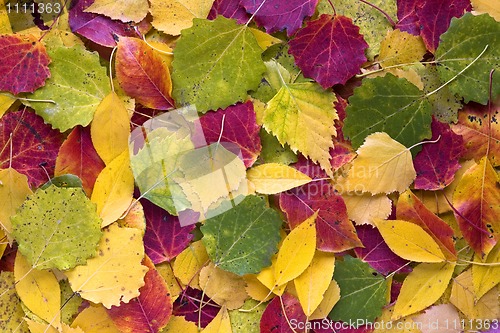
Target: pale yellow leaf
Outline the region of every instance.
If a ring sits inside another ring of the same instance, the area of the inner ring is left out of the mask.
[[[308,183],[312,180],[310,177],[295,169],[286,165],[275,163],[265,163],[252,168],[247,171],[247,177],[255,186],[255,191],[264,194],[276,194]]]
[[[5,232],[10,242],[12,242],[11,231],[12,233],[12,227],[10,219],[11,216],[15,215],[16,211],[24,201],[28,195],[32,194],[28,184],[28,180],[26,176],[18,172],[12,168],[8,168],[6,169],[0,170],[0,223]]]
[[[397,29],[388,32],[385,38],[380,44],[379,63],[384,67],[415,62],[417,62],[421,60],[427,51],[422,39],[420,36],[415,36]]]
[[[153,18],[152,24],[156,29],[171,35],[179,35],[182,30],[191,27],[194,18],[201,18],[205,19],[208,15],[213,4],[214,0],[150,0],[151,6],[150,11]]]
[[[285,239],[279,249],[275,267],[274,268],[274,287],[279,287],[294,279],[304,272],[311,262],[315,253],[316,245],[316,225],[315,221],[319,212],[316,211],[313,215],[304,221],[292,230]]]
[[[102,228],[116,221],[127,209],[131,203],[134,189],[134,178],[130,167],[129,152],[126,150],[116,158],[103,169],[97,178],[92,192],[91,201],[97,205],[97,212],[102,219]]]
[[[325,293],[329,287],[333,276],[335,261],[335,257],[333,253],[317,251],[309,265],[303,273],[294,279],[294,283],[298,298],[304,312],[308,317],[312,315],[322,301]]]
[[[471,0],[471,3],[473,7],[475,13],[481,14],[486,13],[493,17],[496,21],[500,21],[500,0]]]
[[[232,333],[232,329],[229,317],[229,315],[226,308],[222,307],[217,315],[201,332],[204,333]]]
[[[100,305],[91,305],[80,312],[70,326],[75,328],[78,327],[82,329],[86,333],[119,333],[121,332],[115,325],[111,319],[108,315],[104,307]]]
[[[308,317],[309,320],[313,320],[326,318],[331,311],[335,305],[340,299],[340,288],[335,280],[331,280],[327,290],[326,290],[324,294],[321,302],[316,309],[313,314]]]
[[[265,32],[258,29],[252,28],[248,29],[251,31],[254,36],[258,44],[264,51],[271,46],[274,45],[278,44],[283,42],[283,41],[266,33]]]
[[[439,246],[432,237],[419,226],[413,223],[401,220],[388,220],[374,219],[375,224],[385,241],[392,251],[402,258],[413,261],[422,262],[427,262],[432,263],[445,261],[446,258]]]
[[[215,266],[215,264],[211,262],[200,270],[199,281],[200,287],[205,293],[209,297],[218,304],[225,307],[230,310],[232,310],[240,308],[248,297],[248,295],[245,291],[245,281],[242,277],[230,272],[225,271]]]
[[[123,22],[138,22],[145,18],[148,12],[149,5],[147,0],[95,0],[93,4],[83,11],[88,12],[102,14],[111,18],[115,20],[119,20]]]
[[[373,218],[385,219],[390,215],[392,207],[392,202],[385,194],[373,195],[366,193],[362,194],[350,192],[346,192],[341,194],[346,205],[349,219],[353,221],[358,225],[367,224],[373,224]]]
[[[481,265],[481,260],[479,256],[475,255],[474,261],[480,263],[472,266],[472,273],[474,290],[476,299],[478,299],[485,295],[486,293],[500,283],[500,243],[497,243],[493,249],[490,251],[483,264],[485,265]]]
[[[188,285],[194,288],[199,288],[199,273],[202,267],[207,264],[209,258],[205,248],[201,240],[191,244],[176,257],[173,267],[173,271],[175,275],[184,285]]]
[[[91,126],[91,134],[92,142],[97,152],[103,161],[108,164],[126,150],[128,150],[128,145],[130,130],[129,118],[127,110],[123,103],[115,92],[110,92],[101,102],[97,108]]]
[[[472,274],[471,268],[469,269],[453,279],[452,289],[451,291],[450,302],[470,319],[479,319],[483,320],[500,318],[500,304],[499,299],[500,289],[498,286],[493,288],[478,300],[475,297]]]
[[[172,316],[169,321],[166,327],[165,327],[159,332],[164,333],[199,333],[198,327],[195,323],[188,321],[183,317],[181,316]]]
[[[269,288],[268,288],[257,279],[257,275],[253,274],[248,274],[243,276],[245,281],[246,285],[245,289],[248,295],[253,299],[261,302],[265,302],[269,300],[275,296],[271,293]],[[270,281],[269,285],[272,287],[274,276],[268,280]]]
[[[16,280],[16,290],[19,297],[26,307],[34,314],[57,328],[61,328],[60,308],[61,304],[60,287],[58,281],[52,272],[45,270],[39,270],[31,266],[22,254],[18,251],[14,265],[14,276]]]
[[[372,333],[422,333],[417,326],[410,317],[406,317],[398,320],[392,320],[391,318],[394,310],[393,307],[386,307],[382,309],[382,315],[378,317],[377,321],[372,324],[375,329]]]
[[[445,262],[441,263],[422,263],[415,267],[413,270],[405,279],[394,308],[393,319],[398,319],[420,311],[435,303],[445,291],[450,281],[455,267],[455,263]]]
[[[179,286],[179,282],[177,281],[172,268],[171,264],[167,262],[163,262],[155,266],[158,272],[162,277],[167,285],[170,292],[171,297],[174,299],[179,295],[180,295],[182,291],[181,286]]]
[[[142,231],[143,236],[146,230],[146,223],[143,206],[139,201],[134,200],[131,207],[128,211],[127,215],[117,221],[117,224],[121,227],[135,228]]]
[[[397,192],[404,192],[410,185],[416,177],[416,173],[413,164],[411,152],[405,146],[394,140],[386,132],[377,132],[370,135],[366,138],[364,143],[357,151],[358,156],[353,162],[352,166],[349,170],[347,177],[342,185],[345,190],[353,192],[369,192],[373,194]]]
[[[81,297],[95,303],[101,303],[108,309],[112,306],[119,306],[120,302],[128,303],[133,298],[139,296],[139,288],[144,285],[144,277],[148,269],[141,264],[144,257],[144,249],[141,230],[133,228],[121,228],[113,224],[103,230],[103,235],[97,249],[97,255],[87,261],[86,265],[78,266],[69,271],[65,272],[73,290],[79,293]]]
[[[88,332],[84,332],[81,328],[76,327],[76,328],[71,327],[65,324],[62,324],[62,328],[59,330],[54,327],[44,323],[36,322],[30,319],[27,319],[26,321],[28,325],[29,329],[31,333],[86,333]]]
[[[460,317],[457,310],[453,305],[448,303],[449,304],[440,304],[430,307],[423,313],[412,318],[417,325],[420,325],[422,333],[460,333],[461,329],[460,321]]]

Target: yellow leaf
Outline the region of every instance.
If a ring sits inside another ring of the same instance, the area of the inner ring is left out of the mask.
[[[0,229],[0,258],[2,257],[8,244],[7,240],[7,236],[4,230],[2,229]]]
[[[393,307],[389,308],[382,308],[382,314],[373,325],[376,329],[371,333],[423,333],[418,328],[411,318],[408,317],[397,320],[390,320],[393,312]]]
[[[131,170],[128,150],[126,150],[103,169],[97,178],[94,187],[91,197],[91,201],[97,205],[97,212],[103,221],[101,227],[104,227],[116,221],[128,208],[132,200],[134,185],[134,178]]]
[[[279,287],[294,279],[304,272],[304,271],[310,264],[315,252],[316,246],[316,226],[315,221],[319,212],[316,211],[313,215],[294,228],[285,239],[279,250],[274,271],[274,287]]]
[[[392,202],[385,194],[371,195],[367,193],[363,194],[359,194],[348,192],[342,194],[347,210],[349,219],[353,221],[358,225],[367,224],[373,224],[373,218],[385,219],[390,215],[392,207]]]
[[[479,299],[487,293],[487,292],[500,283],[500,243],[497,243],[496,245],[490,252],[486,258],[483,265],[477,264],[472,266],[472,272],[474,291],[476,299]],[[481,263],[479,256],[475,255],[475,261]]]
[[[247,293],[252,299],[263,302],[270,300],[273,296],[273,293],[270,293],[270,289],[268,288],[258,280],[257,275],[253,274],[248,274],[243,276],[245,281],[246,285],[245,289]],[[272,289],[272,285],[274,277],[269,279],[270,283],[269,284]]]
[[[62,328],[63,329],[59,330],[52,326],[43,323],[32,321],[34,320],[28,319],[26,321],[28,325],[29,329],[31,333],[86,333],[88,332],[84,332],[81,328],[73,328],[65,324],[62,324]]]
[[[91,305],[78,314],[70,326],[74,328],[78,327],[82,329],[85,333],[121,333],[121,331],[116,327],[114,323],[108,315],[104,307],[100,305]]]
[[[402,192],[406,190],[417,176],[413,165],[411,153],[405,146],[394,140],[385,132],[377,132],[370,135],[366,138],[364,143],[357,151],[358,156],[354,161],[342,186],[348,191],[362,193],[369,192],[373,194],[385,193],[387,194],[395,191]]]
[[[215,266],[215,264],[211,262],[200,271],[199,281],[200,287],[205,293],[209,297],[218,304],[225,307],[230,310],[238,309],[243,305],[248,296],[245,290],[245,282],[243,278],[233,273],[222,270]]]
[[[143,208],[142,204],[138,201],[134,201],[126,216],[119,220],[117,222],[120,227],[135,228],[141,230],[144,236],[146,229],[146,222]]]
[[[276,259],[273,259],[273,264],[269,267],[263,269],[257,276],[257,280],[265,286],[270,291],[275,294],[275,295],[280,296],[284,293],[287,286],[287,284],[285,283],[279,286],[275,286],[275,281],[276,281],[274,272],[275,272],[276,263]],[[267,295],[271,294],[268,291]]]
[[[283,42],[283,41],[264,32],[258,29],[252,28],[250,28],[250,32],[254,35],[256,40],[258,44],[264,51],[271,46],[274,45],[278,44]]]
[[[175,299],[182,291],[181,287],[175,277],[172,267],[169,262],[165,262],[157,265],[156,266],[157,271],[161,275],[168,287],[168,289],[172,298]]]
[[[60,308],[61,304],[60,287],[58,281],[52,272],[45,270],[39,270],[31,266],[22,254],[17,252],[14,266],[14,274],[16,281],[16,290],[20,299],[30,311],[53,326],[61,329],[60,322]]]
[[[149,5],[147,0],[95,0],[93,4],[83,11],[88,12],[102,14],[111,18],[115,20],[119,20],[125,22],[133,21],[134,22],[138,22],[145,18],[148,12]]]
[[[335,257],[333,253],[331,253],[316,251],[316,252],[311,262],[304,272],[296,278],[294,279],[294,283],[298,298],[304,312],[308,317],[313,314],[321,302],[326,291],[329,287],[333,276],[335,261]]]
[[[214,0],[150,0],[151,6],[150,11],[153,18],[152,24],[156,29],[171,35],[179,35],[182,30],[191,27],[194,18],[200,18],[204,19],[208,16]]]
[[[97,108],[91,126],[91,134],[92,142],[97,152],[106,165],[107,165],[127,149],[128,151],[128,143],[130,131],[129,117],[126,109],[123,103],[115,92],[110,92],[101,102]]]
[[[475,12],[479,14],[486,13],[493,17],[496,21],[500,21],[500,0],[471,0],[471,3]]]
[[[384,67],[401,64],[405,64],[420,61],[427,51],[422,39],[420,36],[415,36],[397,29],[388,32],[385,38],[380,44],[379,63]]]
[[[385,241],[392,251],[402,258],[412,261],[423,262],[441,262],[446,260],[446,258],[438,245],[431,236],[424,231],[421,227],[413,223],[401,220],[388,220],[374,219],[375,224]]]
[[[206,250],[201,240],[191,244],[177,256],[173,267],[173,271],[175,275],[184,285],[188,285],[194,288],[199,288],[199,273],[201,269],[209,260]]]
[[[397,319],[420,311],[435,303],[445,291],[450,281],[455,267],[455,263],[446,262],[442,263],[422,263],[415,267],[411,273],[405,279],[394,308],[392,319]]]
[[[9,18],[5,4],[6,4],[6,1],[1,1],[0,4],[0,34],[11,34],[13,33],[10,22]]]
[[[252,168],[247,171],[247,177],[255,186],[255,191],[264,194],[276,194],[309,183],[312,179],[301,172],[289,166],[276,163],[266,163]]]
[[[144,285],[144,277],[148,269],[140,263],[144,257],[144,249],[142,240],[141,231],[134,228],[121,228],[112,223],[108,228],[103,230],[103,235],[98,247],[96,256],[88,260],[86,265],[78,266],[69,271],[65,272],[73,291],[78,292],[81,297],[95,303],[101,303],[108,309],[112,306],[119,306],[120,301],[127,303],[133,298],[139,296],[139,288]]]
[[[180,333],[178,332],[187,333],[199,333],[199,332],[198,328],[195,323],[186,320],[184,317],[172,316],[166,327],[161,330],[161,333]]]
[[[340,299],[340,289],[338,285],[335,280],[331,280],[327,290],[325,292],[323,298],[321,302],[312,315],[308,317],[309,320],[313,320],[326,318],[331,311],[335,305]]]
[[[24,201],[28,195],[32,194],[28,184],[28,180],[26,176],[18,172],[12,168],[8,168],[0,171],[0,223],[5,232],[10,242],[12,242],[11,231],[12,233],[12,227],[10,219],[11,216],[15,215],[16,211]]]
[[[226,308],[224,306],[219,312],[215,318],[200,332],[205,333],[231,333],[232,331],[229,315]]]
[[[9,94],[0,93],[0,117],[2,117],[9,108],[16,102],[16,98],[13,96]],[[0,18],[0,25],[1,23],[1,16]]]
[[[500,289],[498,286],[493,288],[477,301],[475,298],[472,273],[470,268],[455,278],[453,281],[450,299],[450,302],[470,319],[480,319],[484,320],[489,319],[495,319],[500,318],[500,304],[498,300]]]

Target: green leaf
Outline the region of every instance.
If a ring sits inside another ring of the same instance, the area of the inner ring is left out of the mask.
[[[297,156],[293,153],[288,145],[282,146],[277,139],[277,138],[265,131],[266,130],[261,129],[260,136],[262,144],[262,148],[260,156],[264,163],[276,163],[288,165],[297,162]]]
[[[204,113],[209,110],[224,108],[235,103],[246,99],[248,91],[257,88],[266,69],[261,58],[262,51],[252,33],[246,25],[239,25],[233,20],[218,16],[215,20],[193,19],[193,27],[183,30],[174,51],[173,71],[172,75],[173,85],[173,96],[178,105],[195,105],[198,111]]]
[[[63,132],[77,125],[87,126],[93,118],[94,112],[101,101],[110,91],[109,79],[106,74],[106,69],[100,65],[99,56],[96,52],[89,52],[82,46],[65,47],[57,46],[48,49],[48,53],[52,61],[49,67],[51,74],[44,87],[27,96],[31,99],[52,100],[56,103],[42,102],[30,102],[36,113],[42,117],[45,121]]]
[[[333,123],[338,117],[333,104],[336,99],[334,94],[329,91],[324,90],[316,83],[300,83],[286,84],[283,81],[283,85],[275,96],[268,102],[263,118],[264,128],[277,137],[281,145],[288,144],[294,153],[300,152],[319,164],[327,173],[331,173],[330,156],[329,151],[333,146],[332,137],[337,134]]]
[[[359,259],[346,255],[343,262],[337,262],[335,266],[334,280],[339,284],[341,297],[328,316],[331,320],[344,322],[355,321],[360,318],[368,322],[374,321],[382,312],[382,308],[386,303],[386,298],[387,284],[383,276],[374,270],[366,263]]]
[[[232,333],[260,333],[260,326],[255,324],[260,322],[262,315],[267,305],[263,303],[260,303],[252,299],[248,299],[245,303],[240,309],[229,311],[229,316],[231,324]],[[252,311],[246,312],[240,311],[243,309],[248,310],[252,309]]]
[[[66,324],[70,325],[79,312],[79,308],[82,304],[83,300],[78,294],[73,292],[69,283],[68,280],[62,280],[59,282],[61,290],[61,304],[65,304],[61,308],[61,321]]]
[[[343,15],[352,19],[354,24],[360,27],[360,34],[362,34],[364,39],[370,46],[366,51],[366,56],[371,60],[379,53],[381,41],[385,38],[387,31],[393,30],[390,23],[387,19],[381,12],[369,5],[356,0],[331,0],[336,11],[336,15]],[[370,3],[382,9],[392,18],[396,18],[397,14],[396,1],[375,0],[371,0]],[[335,14],[330,3],[326,0],[321,0],[318,5],[318,12],[321,14]]]
[[[353,148],[357,150],[363,143],[365,138],[369,135],[376,132],[386,132],[393,139],[408,147],[426,138],[431,138],[431,105],[419,89],[404,78],[398,78],[389,73],[384,76],[371,79],[364,79],[362,85],[354,90],[354,94],[349,99],[349,105],[346,109],[346,118],[344,124],[344,134],[350,138]]]
[[[500,92],[500,73],[498,69],[500,65],[500,57],[498,51],[500,47],[500,24],[487,14],[477,16],[467,13],[460,18],[453,18],[449,28],[441,37],[441,41],[436,51],[435,57],[438,64],[438,71],[443,83],[451,79],[470,64],[484,49],[488,45],[486,52],[464,72],[449,84],[450,89],[455,93],[463,97],[465,102],[473,101],[486,105],[489,98],[489,77],[491,69],[497,69],[493,76],[492,96],[494,101]]]
[[[25,315],[22,309],[20,300],[17,294],[16,295],[14,272],[2,271],[0,274],[0,327],[0,331],[3,332],[30,333],[24,318]]]
[[[275,210],[266,207],[263,199],[256,196],[247,196],[241,203],[221,214],[207,220],[201,229],[204,236],[202,240],[206,248],[210,259],[221,269],[240,275],[256,273],[260,272],[263,268],[271,265],[271,257],[276,252],[280,236],[279,232],[282,222],[278,214]]]
[[[26,256],[31,265],[39,269],[47,269],[56,268],[62,270],[66,270],[85,263],[87,259],[95,255],[97,246],[101,236],[101,220],[97,214],[95,205],[88,199],[82,189],[76,188],[61,188],[53,185],[45,190],[40,189],[26,199],[16,215],[11,218],[13,229],[13,235],[19,245],[19,251]]]

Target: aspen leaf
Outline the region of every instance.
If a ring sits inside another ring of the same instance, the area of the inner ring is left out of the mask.
[[[129,206],[132,200],[134,181],[133,175],[130,167],[129,152],[125,150],[102,170],[96,180],[92,194],[91,201],[95,203],[97,207],[97,212],[102,219],[102,223],[101,227],[105,227],[118,219]]]
[[[369,193],[359,194],[346,192],[342,196],[348,212],[349,219],[353,221],[358,225],[367,224],[373,224],[373,219],[376,218],[385,219],[390,215],[392,207],[392,202],[385,194],[371,195]]]
[[[16,256],[14,267],[14,275],[17,282],[15,287],[18,295],[23,304],[34,314],[49,323],[56,328],[61,329],[61,323],[60,312],[61,300],[59,283],[52,272],[45,270],[39,270],[31,266],[23,255],[19,253]]]
[[[485,295],[489,291],[493,288],[500,283],[500,243],[496,243],[498,244],[493,248],[485,259],[484,262],[485,265],[477,264],[478,265],[472,264],[472,274],[475,298],[479,299]],[[476,255],[473,260],[481,263],[481,259]]]
[[[252,309],[252,312],[245,312],[237,310],[228,311],[232,329],[232,333],[260,333],[259,326],[254,324],[259,322],[266,307],[266,304],[260,304],[256,301],[250,299],[245,302],[245,304],[240,308],[246,310]]]
[[[361,192],[369,192],[373,194],[385,193],[387,194],[395,191],[402,192],[406,190],[417,176],[413,165],[411,153],[405,146],[394,140],[386,132],[378,132],[370,135],[366,138],[364,143],[357,151],[358,157],[354,160],[343,185],[348,191]]]
[[[148,12],[149,6],[147,0],[120,0],[116,1],[106,0],[96,0],[84,11],[105,15],[115,20],[119,20],[125,22],[133,21],[134,22],[138,22],[145,18]]]
[[[316,309],[308,318],[310,320],[314,320],[326,318],[332,309],[335,305],[340,299],[340,288],[335,280],[331,280],[329,285],[323,296],[321,302]]]
[[[258,279],[258,275],[260,278],[266,270],[269,270],[272,274],[273,270],[270,265],[270,267],[264,269],[258,274],[260,275],[248,274],[243,276],[245,281],[246,285],[245,289],[247,293],[252,299],[263,302],[268,301],[274,296],[270,291],[274,278],[271,273],[269,280],[267,278],[267,285],[271,287],[269,288]],[[272,291],[275,292],[276,290]]]
[[[117,157],[124,151],[128,149],[128,140],[130,129],[128,113],[123,103],[115,92],[110,92],[102,101],[97,108],[91,126],[91,132],[92,142],[97,152],[103,161],[108,164]]]
[[[446,258],[439,246],[434,239],[419,226],[413,223],[401,220],[387,220],[375,219],[374,221],[384,240],[394,253],[403,258],[408,260],[420,262],[427,262],[432,263],[445,261]]]
[[[380,45],[379,63],[384,67],[400,64],[404,64],[419,61],[421,60],[426,52],[425,46],[420,36],[415,36],[403,31],[397,29],[387,33],[385,38]]]
[[[445,291],[450,281],[455,267],[455,263],[449,262],[441,263],[422,263],[415,267],[411,273],[406,277],[395,305],[392,317],[395,320],[400,318],[420,311],[433,304],[438,300]]]
[[[0,293],[1,297],[0,308],[0,329],[4,332],[28,333],[29,331],[24,318],[25,314],[21,306],[21,302],[15,290],[15,284],[16,280],[13,272],[3,271],[0,274]]]
[[[316,244],[316,228],[315,221],[318,215],[317,210],[313,215],[304,221],[291,231],[289,235],[284,240],[279,250],[275,267],[274,268],[274,287],[278,287],[294,279],[304,272],[310,264],[315,252]]]
[[[200,332],[205,333],[232,333],[232,330],[228,312],[226,308],[224,306],[219,312],[215,318]]]
[[[448,303],[449,304],[441,304],[435,305],[429,308],[423,313],[416,316],[411,317],[414,323],[421,326],[421,333],[457,333],[461,332],[460,327],[453,325],[449,325],[449,323],[459,323],[460,319],[458,311],[453,305]]]
[[[188,321],[183,317],[181,316],[172,316],[169,322],[166,327],[161,330],[161,333],[176,333],[180,332],[187,333],[199,333],[198,327],[197,326],[194,322]]]
[[[283,41],[275,37],[260,30],[254,28],[250,28],[250,30],[254,35],[257,42],[260,47],[264,50],[268,49],[270,46],[275,45],[281,43],[283,43]]]
[[[204,265],[208,262],[209,258],[206,250],[204,245],[202,241],[198,241],[191,244],[183,251],[177,256],[173,266],[173,270],[174,274],[184,285],[188,285],[194,288],[199,287],[199,280],[198,276],[199,272]]]
[[[372,333],[424,333],[417,328],[411,317],[406,317],[396,320],[392,320],[391,318],[394,308],[392,307],[387,307],[382,310],[382,314],[373,324],[373,326],[377,325],[378,327]],[[387,325],[387,323],[391,323],[391,326]]]
[[[71,327],[78,327],[82,329],[85,333],[119,333],[121,332],[115,325],[108,315],[105,308],[101,305],[91,305],[82,311],[81,311],[71,324]]]
[[[120,301],[127,303],[133,298],[139,296],[139,288],[144,285],[144,276],[148,269],[141,264],[144,254],[144,249],[141,235],[141,231],[131,228],[121,228],[113,224],[105,229],[97,250],[97,256],[87,261],[86,265],[77,267],[65,273],[74,291],[79,293],[81,297],[95,303],[102,303],[108,310],[112,305],[119,306]]]
[[[289,166],[275,163],[267,163],[252,168],[247,171],[247,177],[255,186],[255,191],[259,193],[268,194],[276,194],[306,184],[311,181],[310,177]]]
[[[471,3],[475,12],[478,13],[487,13],[494,18],[497,22],[500,21],[500,1],[498,0],[471,0]]]
[[[326,291],[329,287],[332,280],[335,262],[335,257],[333,253],[323,252],[316,251],[315,255],[309,265],[302,274],[294,279],[294,283],[298,298],[304,312],[308,317],[311,316],[320,304]]]
[[[284,293],[287,286],[286,283],[280,286],[276,286],[275,283],[276,279],[275,278],[275,274],[277,258],[277,254],[272,258],[272,262],[271,266],[262,269],[256,277],[257,281],[267,288],[266,294],[262,294],[260,298],[266,299],[271,295],[273,295],[269,293],[271,292],[276,295],[280,296]]]
[[[57,329],[53,326],[49,324],[49,325],[35,321],[30,319],[26,319],[29,328],[31,333],[85,333],[82,329],[78,327],[74,328],[69,326],[65,324],[62,324],[62,329]]]
[[[16,211],[24,201],[28,195],[33,194],[28,185],[28,179],[25,175],[21,174],[11,167],[6,169],[0,170],[0,223],[8,238],[10,243],[12,243],[12,226],[10,218],[11,216],[15,215]]]

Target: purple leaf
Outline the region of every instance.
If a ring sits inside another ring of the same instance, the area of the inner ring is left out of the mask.
[[[83,11],[93,4],[94,0],[77,0],[72,3],[72,7],[69,11],[69,22],[72,32],[76,33],[100,45],[108,47],[113,47],[117,44],[114,35],[120,36],[139,37],[132,25],[129,25],[117,20],[113,20],[105,16]]]
[[[414,160],[414,164],[417,175],[414,185],[415,189],[434,190],[442,189],[449,185],[453,180],[456,171],[460,168],[459,159],[465,151],[462,136],[454,133],[448,124],[442,123],[433,118],[431,126],[432,130],[432,141],[439,139],[437,143],[430,143],[424,144],[422,149],[416,156]]]
[[[293,35],[302,25],[304,19],[308,16],[313,16],[318,0],[289,0],[285,1],[281,0],[241,0],[241,3],[250,14],[256,14],[254,18],[258,25],[264,26],[269,34],[286,29],[288,36]]]
[[[208,19],[213,20],[219,15],[221,15],[227,18],[234,19],[240,24],[245,24],[249,18],[248,14],[243,7],[239,1],[235,0],[215,0],[208,16]]]
[[[313,78],[325,89],[337,84],[344,84],[353,76],[359,72],[361,66],[366,60],[364,52],[368,47],[361,34],[359,34],[359,27],[353,24],[352,20],[347,17],[338,15],[334,17],[324,14],[319,19],[308,22],[305,28],[301,29],[290,43],[289,53],[295,57],[296,64],[303,72],[306,77]]]
[[[193,237],[191,231],[195,228],[195,224],[198,219],[197,213],[186,211],[181,212],[190,216],[183,216],[183,218],[193,218],[193,223],[182,228],[179,222],[179,217],[173,216],[161,208],[151,203],[147,200],[141,200],[146,220],[146,231],[144,237],[144,243],[146,254],[150,257],[154,264],[158,264],[165,261],[169,261],[174,258],[186,248]]]
[[[188,286],[184,292],[174,301],[172,314],[175,316],[184,316],[187,321],[193,322],[198,326],[204,328],[213,320],[220,310],[220,306],[204,294],[202,290],[195,289]]]
[[[358,236],[363,244],[364,248],[359,247],[355,249],[356,256],[360,259],[368,263],[372,267],[381,273],[385,275],[397,270],[400,273],[406,273],[412,271],[408,266],[401,268],[409,262],[401,258],[391,251],[376,228],[369,225],[356,226]]]
[[[307,322],[307,318],[304,313],[298,299],[290,294],[286,293],[281,296],[281,301],[279,296],[273,298],[273,299],[267,306],[261,318],[260,325],[260,333],[293,333],[306,332],[298,326]],[[294,322],[298,324],[296,328],[292,329],[290,323]]]
[[[420,31],[418,19],[416,12],[416,6],[421,0],[397,0],[397,9],[398,23],[396,24],[396,28],[402,31],[404,31],[417,36],[420,34]]]

